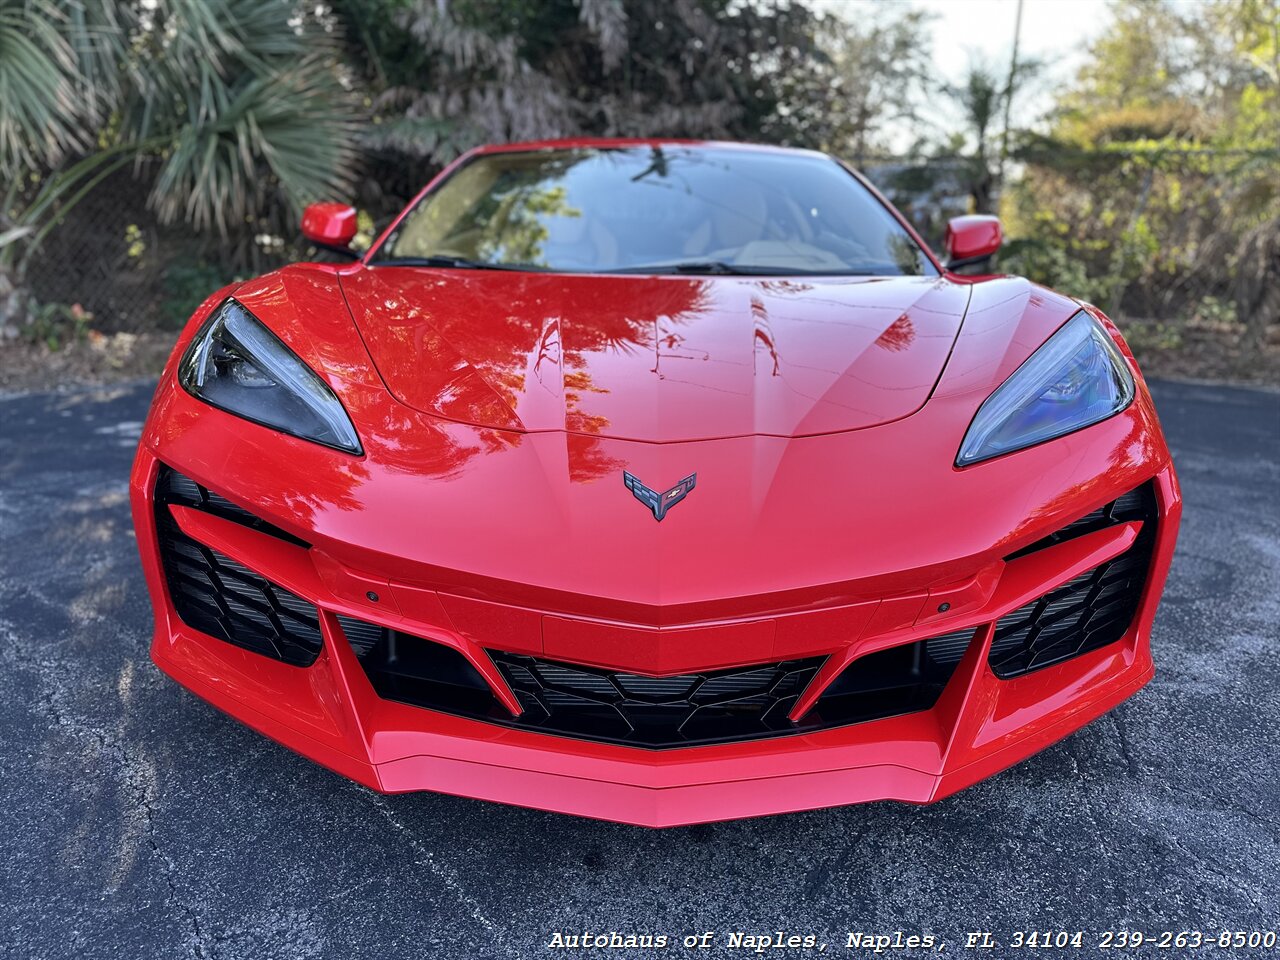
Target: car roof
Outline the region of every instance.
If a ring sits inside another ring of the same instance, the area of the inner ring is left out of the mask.
[[[678,146],[686,148],[727,149],[780,154],[827,157],[824,153],[815,150],[761,143],[668,137],[612,137],[570,137],[485,145],[467,152],[471,155],[495,153],[569,149],[611,149],[645,147]]]

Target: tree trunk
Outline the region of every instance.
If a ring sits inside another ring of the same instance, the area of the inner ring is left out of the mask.
[[[1242,238],[1238,247],[1235,267],[1234,300],[1238,320],[1245,324],[1247,341],[1253,346],[1260,347],[1266,342],[1269,327],[1280,322],[1280,217],[1249,230]]]

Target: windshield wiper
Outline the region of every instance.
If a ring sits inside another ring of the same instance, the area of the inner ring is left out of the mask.
[[[619,274],[655,274],[762,276],[801,276],[850,275],[852,271],[844,270],[828,271],[764,265],[736,264],[713,260],[692,260],[616,268],[604,272]]]
[[[736,275],[740,275],[757,272],[738,267],[723,261],[697,261],[691,260],[672,263],[662,263],[647,265],[624,267],[609,271],[615,273],[673,274]]]
[[[839,270],[819,270],[763,265],[741,265],[715,260],[694,260],[578,271],[556,271],[554,267],[520,263],[503,263],[480,261],[447,254],[437,254],[420,257],[390,257],[370,261],[369,266],[428,267],[485,270],[545,272],[573,272],[615,274],[755,276],[857,276],[874,275],[873,271],[843,269]]]
[[[478,261],[451,255],[438,254],[422,257],[392,257],[370,261],[370,266],[436,267],[447,268],[492,270],[541,271],[546,268],[527,264],[512,264]]]

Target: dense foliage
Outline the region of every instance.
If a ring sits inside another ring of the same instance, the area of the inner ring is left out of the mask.
[[[963,82],[946,86],[934,72],[925,15],[905,4],[886,4],[855,21],[797,0],[116,0],[0,0],[0,332],[15,330],[42,311],[31,300],[88,302],[94,294],[69,283],[59,261],[97,256],[100,287],[133,278],[134,299],[180,315],[197,289],[302,251],[290,246],[300,205],[317,198],[354,198],[367,234],[444,163],[477,142],[584,134],[681,136],[760,140],[823,147],[872,170],[936,241],[944,215],[965,210],[999,210],[1013,239],[1002,266],[1092,298],[1115,313],[1179,322],[1193,317],[1246,327],[1258,342],[1280,321],[1280,8],[1275,0],[1210,0],[1197,4],[1114,0],[1109,23],[1075,82],[1060,91],[1054,112],[1027,131],[1006,129],[1007,105],[1037,69],[1034,63],[976,62]],[[105,296],[90,304],[107,324],[134,326],[146,312]],[[891,130],[916,130],[910,159],[886,162]],[[929,102],[947,104],[941,128],[921,117]],[[84,246],[89,225],[106,224],[95,248]]]
[[[1132,1],[1115,6],[1115,18],[1074,86],[1063,93],[1047,135],[1023,135],[1019,154],[1026,172],[1006,188],[1002,210],[1015,237],[1021,237],[1010,266],[1091,298],[1114,313],[1174,319],[1192,315],[1243,322],[1258,341],[1280,317],[1280,15],[1268,0],[1231,0],[1176,7]]]

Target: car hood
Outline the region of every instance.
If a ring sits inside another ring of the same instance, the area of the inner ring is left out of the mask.
[[[562,431],[631,440],[667,442],[759,435],[795,437],[859,429],[907,417],[925,404],[953,348],[970,290],[940,278],[784,278],[599,276],[385,267],[360,268],[342,278],[343,290],[357,326],[389,391],[408,406],[454,421],[525,432]]]

